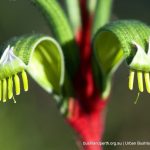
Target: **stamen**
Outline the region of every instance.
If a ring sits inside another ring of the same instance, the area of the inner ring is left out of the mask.
[[[144,73],[145,79],[146,88],[148,93],[150,93],[150,80],[149,73]]]
[[[9,77],[8,80],[8,99],[11,99],[13,96],[13,84],[12,77]]]
[[[15,87],[16,95],[19,95],[20,93],[20,80],[17,74],[15,74],[14,79]]]
[[[22,73],[22,77],[24,89],[24,91],[28,91],[28,80],[26,72],[23,70]]]
[[[135,75],[134,71],[130,70],[129,81],[129,89],[132,90],[133,90],[134,77],[134,73]]]
[[[137,77],[138,83],[139,91],[142,92],[144,91],[143,84],[143,76],[141,71],[138,71],[137,73]]]
[[[7,83],[6,79],[3,79],[3,90],[2,88],[3,92],[3,102],[6,102],[7,96]]]
[[[2,81],[0,79],[0,102],[2,99]]]

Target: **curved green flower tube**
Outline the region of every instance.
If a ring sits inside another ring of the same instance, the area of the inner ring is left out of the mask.
[[[21,73],[23,82],[24,90],[27,91],[28,89],[28,81],[27,76],[25,70],[29,71],[28,72],[35,81],[45,90],[50,93],[55,93],[53,94],[59,95],[61,94],[61,90],[64,80],[64,60],[61,48],[55,40],[47,36],[43,35],[27,35],[29,36],[17,37],[19,38],[14,38],[8,42],[9,44],[4,45],[2,49],[4,51],[1,57],[0,64],[0,73],[1,71],[0,78],[0,87],[1,91],[3,91],[0,97],[4,100],[3,101],[4,103],[7,99],[11,99],[13,96],[13,83],[14,83],[16,95],[20,95],[20,80],[18,74]]]
[[[111,85],[111,78],[113,74],[117,68],[124,58],[125,58],[127,65],[130,69],[129,82],[129,89],[132,90],[133,88],[134,76],[134,72],[137,71],[137,75],[139,91],[143,93],[143,81],[142,72],[144,72],[145,79],[146,83],[146,88],[149,93],[150,91],[150,87],[149,76],[148,72],[150,72],[149,49],[149,47],[150,27],[141,22],[132,20],[127,21],[125,20],[123,21],[119,21],[113,22],[105,26],[99,30],[95,36],[93,41],[94,57],[96,60],[93,64],[96,76],[102,76],[102,80],[98,80],[98,77],[97,80],[98,84],[103,86],[100,87],[103,92],[103,97],[107,97],[109,94],[110,89]]]
[[[66,17],[64,12],[59,4],[56,0],[34,0],[33,2],[39,7],[41,11],[44,15],[48,22],[50,26],[50,28],[57,41],[58,41],[61,46],[62,47],[65,58],[65,62],[66,70],[67,71],[71,78],[73,78],[78,68],[79,64],[79,53],[78,48],[75,42],[74,34],[72,30],[67,17]]]

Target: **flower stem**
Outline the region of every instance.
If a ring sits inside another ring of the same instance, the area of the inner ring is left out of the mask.
[[[108,23],[109,19],[110,19],[111,11],[112,4],[112,0],[97,0],[96,9],[94,19],[93,32],[92,34],[94,35],[100,27],[101,27],[107,23]]]
[[[107,101],[103,101],[99,96],[99,92],[95,84],[94,78],[93,76],[91,56],[92,51],[91,44],[91,35],[92,17],[88,11],[86,5],[86,0],[81,0],[80,3],[81,15],[82,23],[82,27],[79,31],[79,32],[77,36],[81,37],[77,40],[80,50],[80,66],[75,78],[74,83],[75,90],[76,94],[76,98],[70,98],[69,103],[69,114],[67,119],[70,124],[79,135],[80,136],[81,144],[82,145],[84,150],[100,150],[103,148],[98,145],[84,145],[84,142],[91,142],[89,141],[97,142],[101,141],[103,133],[104,128],[103,111],[107,103]]]

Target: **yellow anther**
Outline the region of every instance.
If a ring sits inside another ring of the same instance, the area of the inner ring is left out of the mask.
[[[0,79],[0,102],[2,99],[2,81]]]
[[[144,73],[145,79],[146,88],[148,93],[150,93],[150,78],[149,73]]]
[[[14,77],[15,89],[16,95],[19,95],[20,93],[20,80],[17,74],[16,73]]]
[[[28,91],[28,80],[26,72],[23,70],[22,73],[22,77],[24,89],[24,91]]]
[[[143,76],[141,71],[138,71],[137,73],[138,87],[140,92],[143,92],[144,91],[143,84]]]
[[[3,94],[3,102],[6,102],[7,96],[7,83],[6,79],[3,79],[3,90],[2,88]]]
[[[134,71],[130,70],[129,81],[129,89],[132,90],[133,90],[134,77],[134,73],[135,75]]]
[[[9,77],[8,80],[8,99],[11,99],[13,96],[13,84],[12,77]]]

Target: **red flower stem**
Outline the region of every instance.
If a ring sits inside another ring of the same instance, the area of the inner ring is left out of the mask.
[[[104,109],[106,105],[106,101],[100,99],[100,93],[96,86],[95,87],[95,83],[92,70],[91,59],[92,52],[91,45],[91,34],[92,18],[88,12],[87,8],[86,7],[86,0],[80,0],[80,4],[82,23],[82,27],[79,31],[76,38],[80,49],[80,65],[79,70],[74,81],[74,85],[76,93],[76,98],[70,98],[69,103],[69,113],[68,120],[71,125],[78,134],[80,135],[84,150],[102,150],[102,147],[99,145],[90,144],[89,142],[98,142],[102,140],[103,130],[104,130],[103,109]]]

